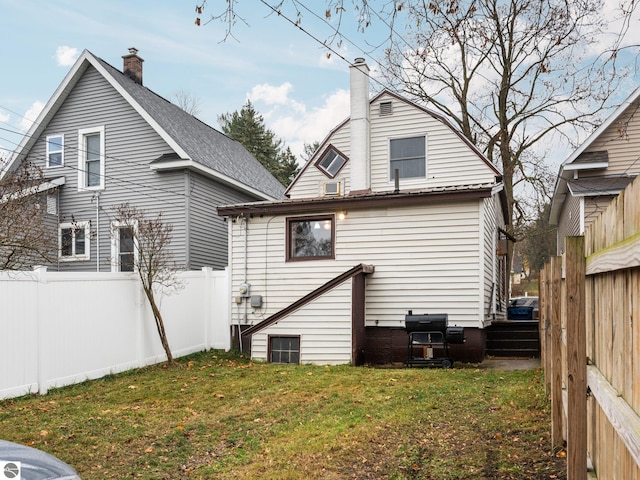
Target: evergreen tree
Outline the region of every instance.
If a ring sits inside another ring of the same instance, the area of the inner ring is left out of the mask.
[[[238,141],[273,175],[285,186],[289,185],[299,170],[295,156],[291,152],[289,148],[284,146],[284,142],[276,137],[275,133],[268,129],[265,125],[263,116],[256,111],[249,99],[241,110],[220,115],[218,121],[223,132],[230,137]]]

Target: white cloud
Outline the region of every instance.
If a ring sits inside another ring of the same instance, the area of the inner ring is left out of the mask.
[[[249,99],[253,102],[260,100],[269,105],[276,104],[285,104],[289,101],[288,97],[293,88],[292,83],[286,82],[278,86],[274,86],[267,84],[263,84],[254,86],[248,95]]]
[[[45,106],[45,104],[39,101],[35,101],[31,106],[25,113],[23,117],[20,122],[20,129],[24,131],[28,131],[31,126]]]
[[[62,66],[67,67],[73,65],[79,56],[79,53],[77,49],[72,47],[66,46],[61,46],[56,49],[55,57],[58,66]]]
[[[4,114],[0,113],[0,122],[7,123],[8,123],[9,119],[10,119],[10,115],[8,114]]]
[[[348,91],[340,89],[325,97],[323,104],[308,111],[305,105],[292,99],[271,109],[267,112],[262,112],[268,127],[291,148],[292,152],[299,157],[304,151],[304,145],[322,141],[329,133],[335,127],[349,116],[349,108],[350,96]],[[256,109],[261,111],[259,104]],[[256,99],[257,103],[262,99]]]

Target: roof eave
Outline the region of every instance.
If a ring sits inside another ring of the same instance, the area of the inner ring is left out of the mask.
[[[640,87],[637,87],[629,96],[597,129],[593,131],[585,141],[563,162],[561,167],[565,168],[572,163],[608,128],[615,122],[622,113],[640,97]]]
[[[564,166],[563,171],[578,171],[585,170],[600,169],[604,169],[609,166],[609,162],[599,162],[595,163],[575,163]]]
[[[220,182],[264,200],[275,200],[275,198],[269,195],[234,179],[191,159],[182,159],[178,160],[166,161],[155,163],[151,163],[149,166],[152,171],[167,171],[184,169],[188,169],[202,174],[207,177],[212,178]]]
[[[436,192],[402,193],[392,193],[381,195],[350,196],[315,199],[300,199],[289,201],[223,206],[217,207],[218,216],[233,216],[251,214],[257,214],[261,215],[270,214],[315,213],[330,210],[355,208],[360,209],[367,208],[414,205],[444,201],[454,201],[485,198],[492,196],[492,188],[482,188],[482,189]]]

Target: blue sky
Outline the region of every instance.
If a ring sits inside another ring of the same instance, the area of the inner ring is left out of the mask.
[[[29,123],[24,117],[35,119],[34,114],[44,106],[81,52],[87,49],[122,71],[122,56],[128,54],[128,47],[136,47],[143,60],[144,85],[171,101],[178,90],[198,98],[199,118],[218,129],[217,117],[221,114],[239,110],[249,97],[265,118],[266,124],[298,154],[302,152],[303,144],[321,140],[336,125],[348,116],[348,63],[335,54],[327,58],[328,50],[257,0],[239,1],[238,15],[246,21],[238,20],[233,30],[234,38],[225,38],[227,25],[216,20],[199,27],[194,24],[196,0],[165,1],[135,0],[82,1],[60,0],[0,0],[0,16],[3,20],[0,51],[4,74],[0,77],[0,144],[4,154],[16,147],[17,136],[6,130],[26,132]],[[332,33],[327,25],[307,12],[301,25],[320,40],[325,40]],[[348,18],[349,40],[366,49],[367,42],[375,42],[376,24],[364,34],[356,31],[356,22]],[[338,52],[348,60],[364,56],[363,52],[345,42]],[[210,0],[201,17],[203,23],[216,13],[215,6],[227,2]],[[308,2],[316,7],[318,15],[324,18],[324,2]]]
[[[299,156],[304,144],[322,140],[329,131],[348,116],[348,61],[365,56],[375,78],[375,59],[382,55],[382,46],[373,51],[371,46],[381,44],[389,30],[377,17],[364,32],[358,31],[353,11],[345,15],[341,29],[348,39],[328,58],[329,50],[318,43],[329,38],[332,32],[324,20],[326,1],[308,0],[304,5],[313,6],[314,12],[304,12],[302,26],[315,40],[282,17],[274,14],[264,3],[276,4],[276,0],[238,0],[238,20],[233,28],[233,36],[225,40],[227,24],[215,20],[199,27],[194,24],[196,0],[4,0],[0,0],[0,17],[2,24],[0,47],[3,74],[0,78],[0,155],[10,153],[19,142],[20,132],[26,133],[29,123],[48,100],[82,51],[87,49],[119,69],[129,47],[136,47],[144,61],[144,85],[171,101],[179,90],[198,99],[199,118],[218,129],[218,115],[239,110],[249,97],[268,125]],[[227,0],[210,0],[201,18],[203,23],[220,10]],[[604,14],[618,4],[618,0],[606,0]],[[631,93],[635,85],[630,81],[628,91],[621,93],[621,100]],[[640,37],[636,18],[630,32]],[[286,15],[295,20],[289,1]],[[628,41],[640,43],[640,38],[629,37]],[[350,8],[353,2],[344,2]]]

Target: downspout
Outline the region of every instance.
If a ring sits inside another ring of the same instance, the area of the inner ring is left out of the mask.
[[[100,238],[99,231],[100,233],[99,218],[99,212],[100,206],[99,202],[100,194],[99,192],[95,194],[96,202],[96,271],[99,272],[100,270]],[[90,243],[89,246],[90,249]]]
[[[248,216],[246,215],[242,217],[244,225],[244,268],[243,283],[246,284],[248,279]],[[243,318],[245,326],[248,322],[248,305],[247,298],[243,298],[244,310],[244,314]],[[240,321],[238,321],[238,336],[240,353],[243,354],[242,333],[241,328]]]

